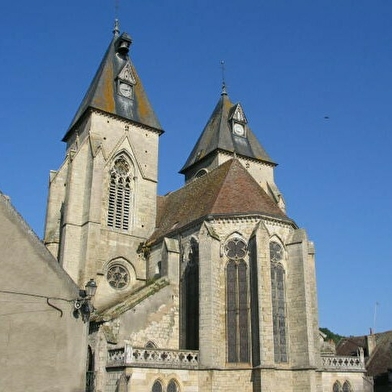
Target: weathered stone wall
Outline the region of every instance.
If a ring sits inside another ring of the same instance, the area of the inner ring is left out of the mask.
[[[373,383],[371,379],[365,377],[363,373],[354,372],[346,371],[348,372],[340,371],[335,372],[331,371],[323,371],[322,374],[322,391],[332,391],[333,386],[336,381],[339,381],[342,386],[345,381],[348,381],[352,387],[352,391],[359,392],[373,392]]]
[[[59,265],[55,259],[13,208],[4,196],[0,193],[0,264],[1,268],[0,279],[0,391],[44,391],[49,390],[59,392],[67,391],[80,392],[85,391],[85,378],[87,349],[86,338],[86,326],[80,318],[74,318],[74,300],[78,297],[79,289]]]
[[[128,390],[134,392],[147,392],[152,390],[152,387],[155,381],[159,380],[161,383],[165,391],[170,381],[174,380],[177,384],[181,392],[193,392],[202,391],[198,386],[199,380],[198,382],[199,375],[197,371],[183,370],[159,369],[127,368],[126,373],[129,377]],[[113,392],[109,390],[105,392]]]
[[[116,302],[128,291],[130,292],[141,285],[146,279],[146,262],[143,256],[137,253],[139,246],[151,233],[155,226],[157,184],[158,146],[159,132],[96,112],[92,112],[88,120],[81,124],[78,136],[68,143],[66,160],[59,170],[51,176],[45,239],[53,254],[57,255],[57,242],[62,238],[59,253],[59,261],[77,283],[82,286],[91,278],[96,278],[98,285],[95,301],[95,307],[100,309]],[[130,158],[132,175],[129,229],[125,231],[113,229],[107,226],[108,194],[110,177],[109,170],[115,156],[123,151]],[[130,274],[130,283],[121,290],[113,289],[106,280],[106,273],[111,264],[121,260],[122,265],[127,268]],[[61,221],[63,227],[60,235],[60,209],[63,213]]]

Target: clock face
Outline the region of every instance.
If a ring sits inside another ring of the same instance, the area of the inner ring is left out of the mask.
[[[244,136],[245,134],[245,130],[243,125],[238,123],[235,123],[233,127],[233,133],[236,135],[240,136]]]
[[[270,245],[270,258],[272,262],[276,262],[282,260],[283,256],[283,251],[282,247],[279,243],[275,242],[271,242]]]
[[[132,93],[132,88],[129,84],[125,83],[120,83],[119,88],[119,90],[120,94],[128,98],[131,97]]]

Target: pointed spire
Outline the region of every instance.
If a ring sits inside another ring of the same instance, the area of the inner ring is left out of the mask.
[[[120,32],[119,26],[119,22],[117,18],[115,20],[114,26],[113,33],[115,37],[118,37]]]
[[[118,20],[117,19],[113,30],[114,36],[92,81],[79,107],[63,140],[67,141],[74,131],[77,123],[91,108],[127,119],[156,129],[161,131],[162,129],[158,119],[155,114],[146,94],[142,83],[128,54],[132,40],[130,36],[126,33],[119,34]]]
[[[227,94],[222,93],[220,98],[202,133],[187,160],[185,164],[179,172],[183,174],[191,173],[197,167],[204,167],[213,154],[217,155],[224,151],[231,154],[235,151],[236,157],[245,157],[253,160],[265,162],[274,166],[276,165],[269,156],[249,127],[246,117],[240,104],[233,104]],[[235,133],[233,127],[236,123],[240,124],[243,134]]]

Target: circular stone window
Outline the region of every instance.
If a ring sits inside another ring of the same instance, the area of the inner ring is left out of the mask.
[[[127,286],[129,282],[129,275],[128,270],[123,266],[118,264],[114,264],[116,265],[113,265],[108,269],[106,277],[108,282],[110,286],[116,289],[121,289]]]

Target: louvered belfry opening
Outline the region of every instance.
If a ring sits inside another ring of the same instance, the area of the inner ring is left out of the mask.
[[[130,214],[131,192],[131,179],[130,166],[124,155],[121,155],[115,160],[110,173],[110,178],[109,195],[108,208],[107,225],[113,228],[125,230],[129,230]]]

